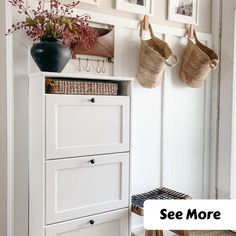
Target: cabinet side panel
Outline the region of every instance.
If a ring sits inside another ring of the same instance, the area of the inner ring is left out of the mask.
[[[44,148],[45,138],[45,115],[44,108],[45,110],[44,87],[44,77],[38,77],[30,78],[29,83],[29,147],[30,145],[29,152],[29,236],[44,236],[45,214],[44,215],[45,201],[45,178],[44,161],[45,153]]]
[[[28,176],[29,146],[28,144],[29,138],[28,119],[29,121],[28,112],[28,76],[16,76],[14,82],[14,139],[14,226],[15,236],[28,235]]]

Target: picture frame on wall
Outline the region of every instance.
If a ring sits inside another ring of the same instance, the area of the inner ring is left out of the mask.
[[[152,15],[152,9],[153,9],[152,5],[154,0],[116,0],[116,9],[121,10],[138,14],[148,15]]]
[[[99,5],[99,0],[80,0],[80,2],[86,3],[94,5]]]
[[[168,20],[179,22],[183,23],[190,24],[198,25],[199,11],[199,0],[168,0]]]

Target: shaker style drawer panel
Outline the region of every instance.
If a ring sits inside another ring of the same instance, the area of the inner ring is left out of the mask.
[[[88,96],[66,95],[46,95],[46,158],[50,159],[100,154],[129,151],[129,97],[121,96]]]
[[[124,210],[98,215],[84,218],[81,219],[49,226],[46,227],[46,236],[112,236],[128,236],[128,209]]]
[[[129,153],[123,153],[121,154],[116,154],[86,157],[74,158],[62,160],[55,160],[47,161],[46,166],[46,223],[49,224],[67,220],[73,219],[111,210],[120,209],[128,206],[129,202],[128,198],[129,194]]]

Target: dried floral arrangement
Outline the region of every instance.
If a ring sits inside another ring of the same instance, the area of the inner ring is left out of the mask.
[[[8,30],[7,34],[11,34],[18,30],[22,29],[25,30],[27,35],[35,41],[40,40],[47,38],[51,38],[63,40],[64,44],[69,45],[72,49],[74,45],[79,44],[83,45],[85,48],[89,48],[93,45],[96,40],[98,35],[96,30],[88,25],[88,20],[91,18],[87,15],[74,15],[73,9],[78,5],[80,1],[73,2],[70,4],[63,4],[57,0],[50,0],[48,10],[45,6],[45,0],[38,0],[37,8],[33,9],[22,0],[8,0],[14,7],[17,7],[19,14],[25,14],[25,20],[12,25],[11,29]]]

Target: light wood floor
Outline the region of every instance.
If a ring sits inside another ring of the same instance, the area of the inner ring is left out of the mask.
[[[236,235],[236,234],[230,233],[232,232],[224,231],[190,231],[190,236],[232,236]]]
[[[236,236],[236,234],[234,233],[233,233],[226,231],[189,231],[190,234],[188,235],[193,236]],[[132,233],[132,236],[145,236],[144,231],[138,231],[140,232]],[[178,236],[172,233],[167,232],[166,231],[165,236]]]

